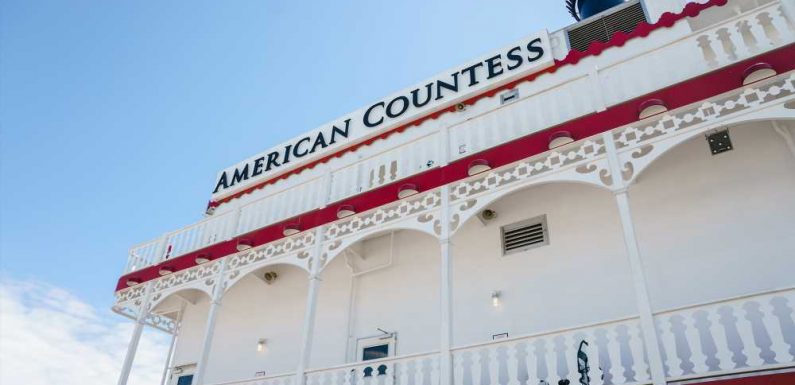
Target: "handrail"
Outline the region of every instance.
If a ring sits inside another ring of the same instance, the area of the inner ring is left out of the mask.
[[[399,356],[389,357],[365,361],[361,361],[353,363],[348,363],[329,367],[309,369],[304,372],[307,374],[341,369],[352,368],[362,366],[370,366],[381,363],[397,361],[402,361],[408,359],[422,357],[428,357],[439,354],[439,351],[429,351],[431,352],[416,353]]]
[[[795,286],[792,287],[775,289],[756,292],[730,297],[724,298],[720,300],[710,301],[706,301],[669,309],[653,311],[653,315],[657,316],[663,314],[677,312],[685,310],[719,304],[732,302],[744,299],[748,299],[754,297],[759,297],[767,295],[795,290]]]
[[[584,325],[534,333],[492,341],[486,341],[478,343],[450,348],[452,351],[468,350],[479,347],[505,344],[531,338],[565,333],[567,332],[611,324],[624,322],[639,319],[639,316],[630,316],[632,317],[627,317],[593,323]]]
[[[281,378],[294,376],[297,374],[293,372],[289,373],[285,373],[273,375],[253,377],[244,379],[230,381],[219,383],[215,383],[212,385],[232,385],[244,383],[254,381],[260,381]]]

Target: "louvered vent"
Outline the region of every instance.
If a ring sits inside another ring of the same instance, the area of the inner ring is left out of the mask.
[[[546,219],[546,216],[539,217],[527,220],[502,227],[502,235],[503,255],[524,251],[540,246],[547,245],[549,241]]]
[[[646,17],[644,11],[640,2],[636,1],[627,6],[623,5],[610,10],[600,15],[597,15],[573,26],[567,31],[571,48],[580,51],[584,51],[595,41],[607,42],[615,32],[622,31],[626,33],[632,32],[641,22],[646,22]]]

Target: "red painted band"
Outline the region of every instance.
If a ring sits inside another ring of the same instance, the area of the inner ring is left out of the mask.
[[[656,29],[672,27],[677,21],[686,17],[696,17],[702,10],[715,6],[724,6],[728,0],[711,0],[705,3],[690,3],[678,14],[664,13],[655,24],[641,23],[630,33],[620,31],[615,33],[608,42],[595,41],[583,52],[571,50],[563,60],[555,62],[553,66],[543,71],[533,73],[484,93],[479,94],[463,101],[464,104],[471,105],[484,97],[492,97],[500,92],[514,88],[521,83],[531,81],[545,73],[553,73],[563,66],[576,64],[585,57],[598,55],[608,48],[622,46],[629,40],[639,37],[644,37]],[[436,119],[447,112],[456,112],[455,104],[446,108],[421,117],[387,131],[376,136],[298,167],[283,174],[258,183],[217,201],[208,202],[208,208],[215,207],[280,180],[299,173],[359,148],[401,132],[412,126],[417,126],[428,120]]]
[[[641,103],[652,98],[664,100],[670,109],[676,109],[741,87],[744,72],[749,65],[763,61],[770,64],[780,73],[795,70],[795,43],[784,47],[640,97],[609,108],[602,112],[591,114],[525,137],[499,145],[441,167],[430,170],[335,203],[323,208],[241,235],[235,239],[219,243],[164,262],[177,271],[193,267],[197,256],[204,255],[214,259],[235,253],[237,240],[243,238],[251,241],[254,247],[275,241],[284,237],[282,233],[284,224],[298,223],[303,231],[338,220],[336,213],[341,205],[351,205],[360,213],[397,200],[397,194],[400,187],[408,183],[416,185],[420,191],[425,191],[466,178],[469,164],[473,159],[487,159],[492,167],[498,167],[548,151],[548,133],[562,130],[570,132],[576,140],[585,138],[638,121],[637,109]],[[127,278],[133,278],[141,282],[159,278],[159,266],[155,265],[123,276],[119,279],[116,290],[125,289]]]

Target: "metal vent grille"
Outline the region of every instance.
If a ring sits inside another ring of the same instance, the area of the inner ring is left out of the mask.
[[[549,244],[546,216],[542,216],[505,226],[501,228],[502,239],[503,255],[524,251],[537,247],[543,246]]]
[[[571,48],[580,51],[584,51],[595,41],[607,42],[616,32],[621,31],[628,33],[632,32],[641,22],[646,22],[646,17],[642,5],[638,2],[618,9],[613,12],[606,13],[601,16],[596,16],[576,25],[568,30],[569,41]]]

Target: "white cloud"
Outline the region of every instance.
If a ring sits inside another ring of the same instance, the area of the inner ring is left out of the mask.
[[[12,280],[5,276],[0,279],[0,384],[9,385],[21,384],[30,385],[107,385],[116,383],[132,331],[133,323],[105,309],[98,311],[67,291],[41,282]],[[139,346],[129,385],[157,385],[160,381],[170,338],[164,333],[146,327]]]

